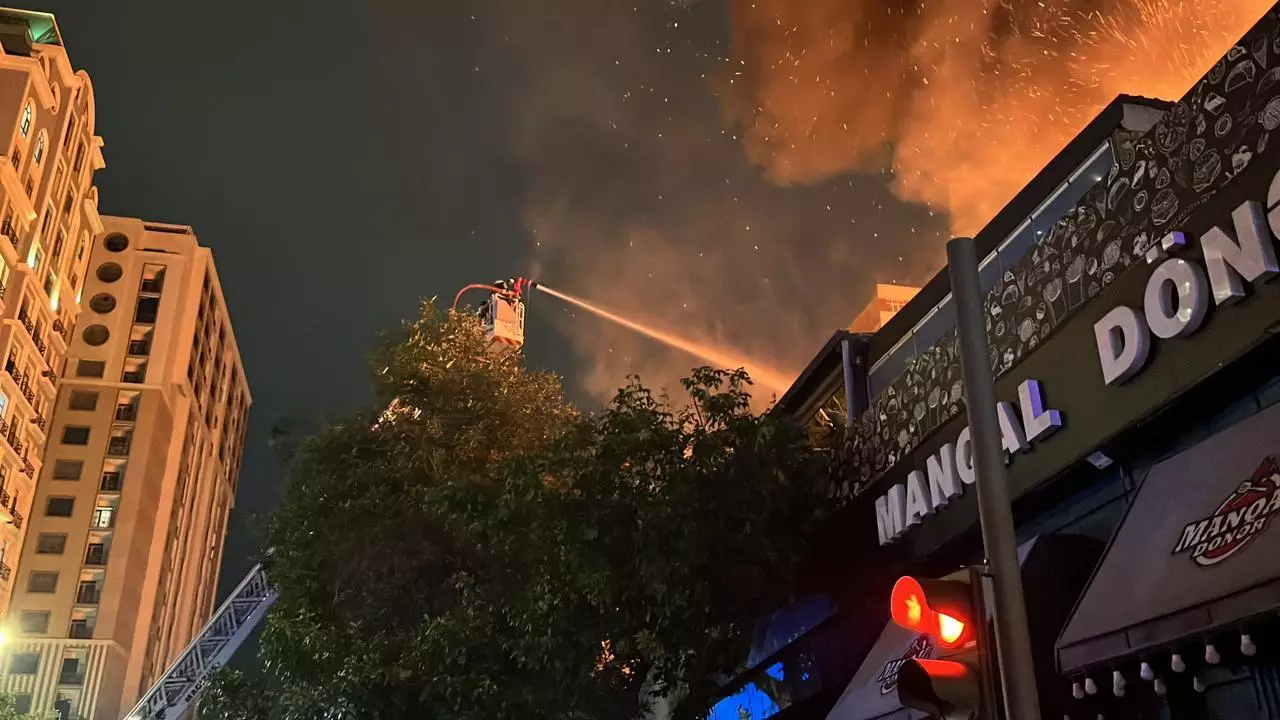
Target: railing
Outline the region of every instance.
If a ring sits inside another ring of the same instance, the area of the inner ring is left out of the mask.
[[[32,423],[42,430],[46,429],[47,422],[46,418],[40,415],[36,415],[32,420]]]
[[[11,567],[2,561],[0,561],[0,581],[8,582],[11,578],[12,572]]]
[[[42,355],[46,353],[48,349],[47,343],[32,329],[31,336],[34,344]]]
[[[19,386],[23,396],[27,399],[28,403],[34,404],[35,398],[35,392],[26,378],[24,378],[20,381]]]
[[[10,506],[11,502],[11,497],[10,493],[6,490],[0,489],[0,507],[6,508]]]
[[[30,461],[30,460],[24,457],[23,459],[24,463],[24,466],[22,470],[23,474],[29,477],[34,478],[35,473],[35,469],[34,465]]]
[[[13,524],[16,529],[21,529],[24,522],[24,517],[21,512],[17,510],[16,506],[10,506],[10,513],[13,518]]]

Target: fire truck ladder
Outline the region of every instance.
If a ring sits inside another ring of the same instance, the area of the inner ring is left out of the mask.
[[[165,673],[126,716],[125,720],[177,720],[199,696],[214,673],[226,663],[261,620],[277,598],[277,591],[269,583],[261,565],[256,565],[190,644]]]

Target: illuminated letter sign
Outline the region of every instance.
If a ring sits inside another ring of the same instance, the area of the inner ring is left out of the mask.
[[[1191,336],[1199,329],[1208,311],[1208,294],[1219,307],[1231,304],[1245,297],[1245,284],[1268,281],[1280,274],[1280,268],[1273,240],[1280,230],[1280,178],[1278,172],[1269,188],[1266,213],[1259,202],[1249,201],[1238,206],[1232,214],[1233,235],[1219,226],[1209,229],[1200,239],[1207,271],[1187,260],[1174,257],[1163,260],[1147,280],[1142,312],[1125,306],[1116,307],[1094,325],[1096,343],[1104,384],[1113,385],[1125,382],[1143,369],[1149,356],[1151,336],[1164,340]],[[1160,256],[1186,248],[1185,234],[1176,232],[1166,236],[1156,251]]]
[[[976,481],[971,434],[967,427],[962,430],[954,443],[946,443],[934,454],[926,458],[924,471],[917,469],[910,471],[904,483],[895,484],[875,501],[877,532],[880,544],[887,545],[965,492],[965,488]],[[1030,451],[1032,444],[1046,438],[1062,426],[1062,414],[1057,410],[1046,408],[1041,385],[1036,379],[1021,383],[1017,410],[1010,402],[998,402],[997,407],[1003,444],[1008,462],[1018,453]]]

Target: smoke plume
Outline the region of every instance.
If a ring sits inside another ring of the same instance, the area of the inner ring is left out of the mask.
[[[489,54],[501,59],[515,95],[512,152],[527,181],[525,224],[534,247],[532,277],[696,342],[722,345],[790,377],[796,375],[830,333],[848,324],[879,282],[920,283],[941,264],[945,237],[979,228],[1118,92],[1175,99],[1271,5],[1271,0],[722,0],[543,0],[498,0]],[[564,309],[562,324],[587,368],[579,379],[595,394],[606,397],[632,371],[650,384],[670,386],[697,361],[631,332]]]
[[[728,119],[744,127],[747,152],[775,183],[811,183],[851,171],[881,171],[886,145],[892,148],[893,187],[897,196],[946,211],[957,234],[977,231],[1115,95],[1130,94],[1177,100],[1272,4],[1271,0],[1063,0],[1046,2],[991,0],[734,0],[731,13],[733,54],[726,77]]]

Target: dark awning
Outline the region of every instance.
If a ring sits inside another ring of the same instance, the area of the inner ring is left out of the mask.
[[[1280,508],[1280,406],[1275,406],[1155,466],[1148,474],[1056,646],[1060,671],[1069,672],[1244,620],[1280,607],[1280,534],[1271,518]]]
[[[913,633],[893,623],[889,623],[869,653],[845,691],[827,716],[827,720],[918,720],[929,717],[924,713],[906,709],[899,703],[896,690],[896,669],[904,660],[917,657],[933,658],[934,649],[927,636]]]

